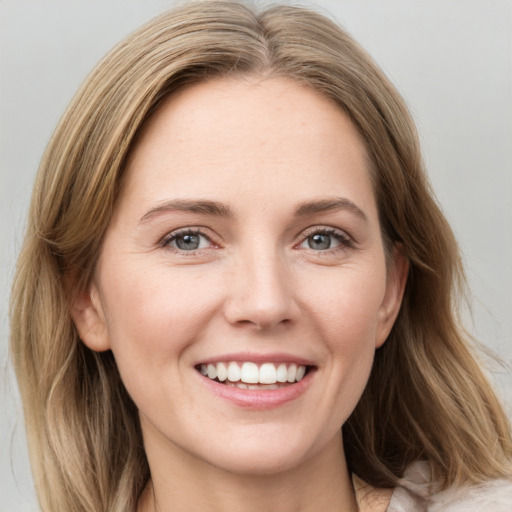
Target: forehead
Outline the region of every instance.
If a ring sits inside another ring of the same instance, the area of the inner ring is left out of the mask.
[[[125,180],[125,194],[136,194],[143,200],[164,200],[169,195],[203,197],[214,195],[258,195],[271,201],[295,193],[297,201],[306,200],[312,195],[332,195],[336,187],[342,193],[359,196],[359,200],[373,200],[365,146],[357,131],[346,114],[332,101],[307,86],[282,78],[216,78],[181,90],[167,99],[145,125],[128,159]]]

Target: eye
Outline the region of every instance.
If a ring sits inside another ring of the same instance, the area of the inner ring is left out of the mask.
[[[334,243],[339,244],[338,240],[333,240],[332,235],[328,234],[321,233],[317,233],[308,237],[306,240],[308,247],[315,250],[323,250],[330,249]]]
[[[299,246],[300,248],[311,249],[315,251],[326,251],[330,249],[335,249],[341,246],[350,247],[352,242],[349,236],[339,230],[331,229],[316,229],[308,234]]]
[[[180,251],[191,252],[211,247],[212,243],[208,237],[200,231],[187,229],[172,233],[163,241],[163,245],[169,247],[176,249]]]

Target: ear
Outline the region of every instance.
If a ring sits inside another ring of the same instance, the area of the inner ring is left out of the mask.
[[[395,244],[392,251],[388,265],[388,270],[385,295],[381,304],[379,314],[380,315],[376,338],[376,348],[381,347],[387,338],[398,315],[402,301],[408,276],[409,266],[409,261],[405,254],[402,244]]]
[[[71,308],[71,315],[80,337],[84,344],[92,350],[99,352],[110,349],[110,344],[106,319],[103,310],[98,289],[93,283],[87,289],[80,292],[76,297]]]

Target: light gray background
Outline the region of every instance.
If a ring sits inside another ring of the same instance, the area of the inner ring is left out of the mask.
[[[492,376],[510,411],[512,391],[512,270],[512,2],[508,0],[356,0],[352,1],[318,0],[314,5],[331,14],[365,46],[388,74],[407,100],[417,122],[431,178],[440,201],[460,241],[474,295],[474,321],[469,327],[474,334],[503,358],[505,365],[491,364]],[[0,269],[0,512],[37,510],[24,442],[23,421],[15,384],[7,360],[7,298],[16,255],[19,248],[31,187],[40,157],[60,115],[89,70],[120,38],[173,3],[150,1],[47,1],[0,0]]]

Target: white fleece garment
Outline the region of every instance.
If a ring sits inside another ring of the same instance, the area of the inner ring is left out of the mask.
[[[401,485],[394,489],[389,503],[383,503],[385,490],[375,489],[369,492],[368,486],[363,490],[359,483],[359,489],[355,486],[356,494],[360,507],[360,512],[512,512],[512,474],[510,480],[504,479],[490,481],[477,486],[465,486],[457,488],[452,488],[439,492],[433,492],[430,467],[427,462],[417,462],[407,469],[402,480]]]
[[[512,482],[504,480],[496,480],[483,485],[472,487],[461,488],[454,490],[447,490],[434,496],[427,508],[428,512],[491,512],[512,512]]]

